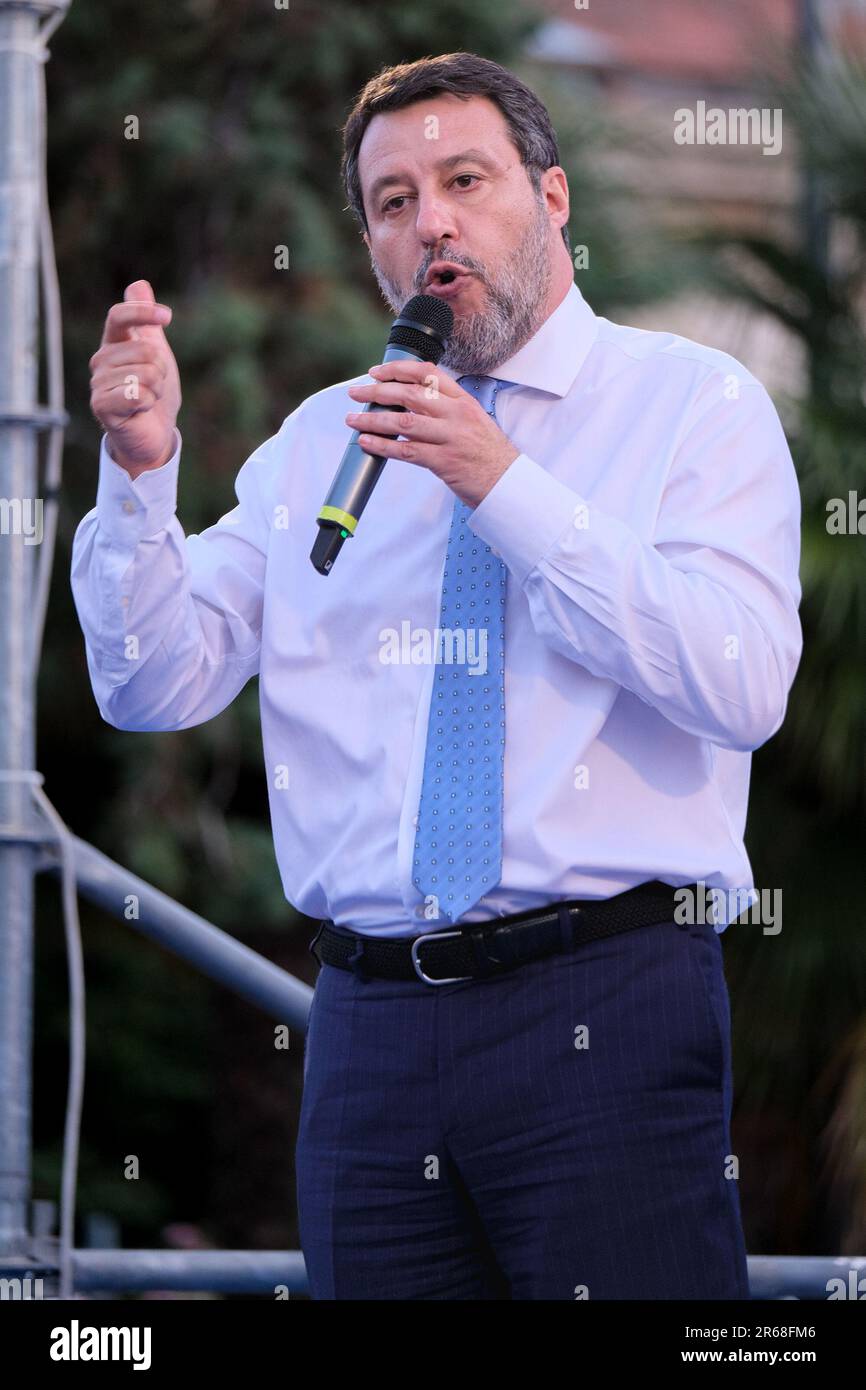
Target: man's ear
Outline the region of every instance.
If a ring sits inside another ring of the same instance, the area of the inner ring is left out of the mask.
[[[541,186],[546,202],[548,213],[552,213],[561,218],[560,227],[568,222],[570,209],[569,204],[569,189],[565,170],[560,166],[552,166],[542,174]]]

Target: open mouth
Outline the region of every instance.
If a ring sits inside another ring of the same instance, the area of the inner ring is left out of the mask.
[[[449,299],[455,297],[473,277],[470,272],[448,268],[434,274],[425,287],[426,293]]]

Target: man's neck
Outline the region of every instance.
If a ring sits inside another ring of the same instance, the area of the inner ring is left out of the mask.
[[[539,321],[538,328],[542,326],[564,300],[574,282],[574,270],[563,243],[562,248],[563,255],[557,254],[554,258],[554,263],[550,285],[545,303],[543,316]]]

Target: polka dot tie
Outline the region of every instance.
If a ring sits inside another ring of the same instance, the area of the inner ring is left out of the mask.
[[[438,641],[414,855],[413,883],[428,901],[430,919],[441,918],[453,923],[501,880],[503,772],[505,732],[504,687],[504,619],[507,567],[468,526],[467,515],[474,509],[455,497],[444,570],[439,625],[445,637]],[[495,420],[495,398],[504,381],[488,376],[463,376],[458,380]]]

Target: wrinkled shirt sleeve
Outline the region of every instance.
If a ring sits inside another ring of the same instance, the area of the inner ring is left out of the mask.
[[[499,553],[528,600],[534,629],[544,641],[597,676],[612,679],[687,732],[724,748],[746,751],[759,747],[780,727],[803,645],[799,609],[800,498],[793,462],[777,412],[764,387],[753,380],[742,385],[736,398],[728,398],[716,373],[698,393],[672,457],[650,540],[639,537],[620,517],[606,513],[522,452],[468,517],[471,529]]]
[[[253,451],[234,480],[237,505],[201,534],[186,536],[176,515],[178,469],[183,439],[177,429],[174,455],[160,468],[139,474],[135,480],[111,457],[106,434],[101,443],[96,506],[78,523],[72,546],[71,588],[84,638],[91,685],[102,718],[115,727],[135,731],[179,730],[204,722],[224,710],[259,668],[265,568],[271,522],[269,496],[278,453],[290,416],[279,432]]]

